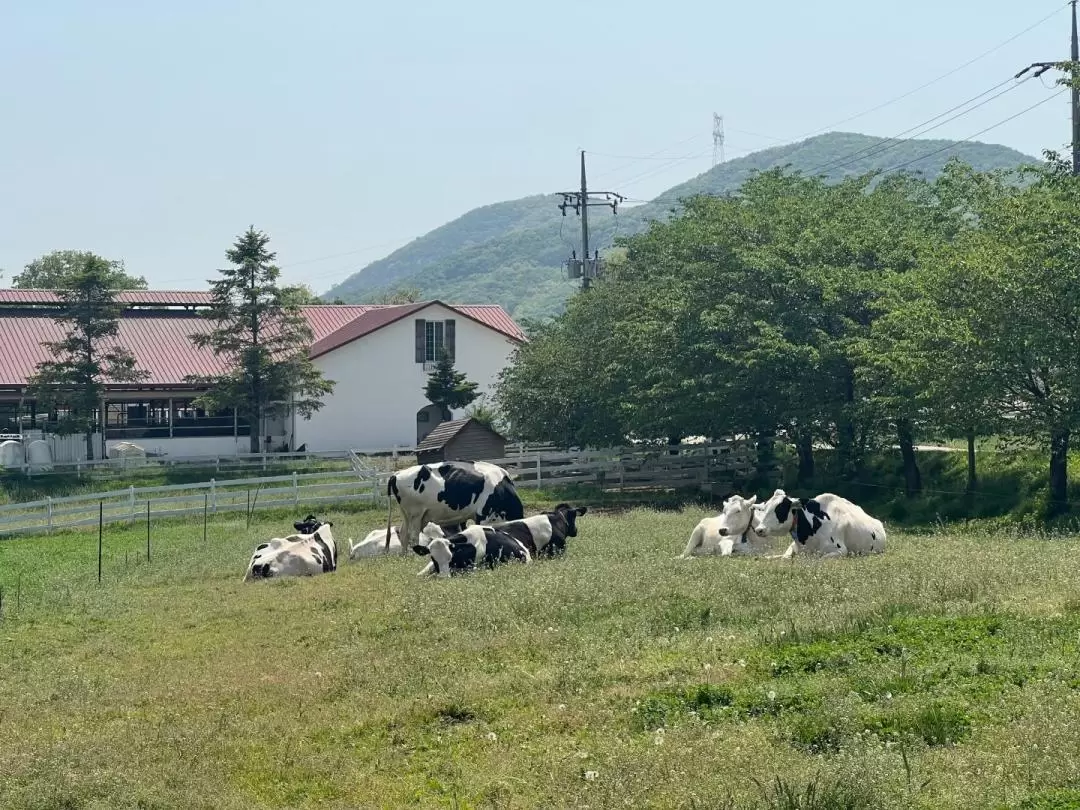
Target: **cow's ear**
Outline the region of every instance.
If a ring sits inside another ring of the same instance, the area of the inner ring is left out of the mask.
[[[747,505],[753,506],[753,505],[757,503],[757,496],[756,494],[746,501]]]
[[[581,506],[576,509],[577,515],[580,516],[587,514],[588,506]]]
[[[424,546],[417,544],[412,547],[413,551],[420,556],[424,556],[430,553],[428,548]]]

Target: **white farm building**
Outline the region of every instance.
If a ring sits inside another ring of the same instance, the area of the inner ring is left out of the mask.
[[[269,451],[305,449],[309,451],[372,450],[414,446],[442,420],[437,408],[426,402],[423,391],[427,376],[445,347],[458,369],[479,385],[479,392],[489,395],[515,347],[525,339],[521,328],[497,305],[453,305],[430,301],[401,305],[308,305],[301,308],[315,336],[309,355],[326,377],[336,382],[335,391],[309,421],[293,415],[264,426],[263,446]],[[211,327],[201,313],[211,304],[208,292],[124,291],[117,298],[125,307],[118,341],[132,351],[148,378],[137,385],[110,385],[102,408],[104,433],[96,434],[95,448],[131,441],[151,453],[175,457],[248,453],[251,427],[233,412],[205,413],[191,402],[202,392],[183,381],[188,376],[220,372],[221,362],[209,349],[196,349],[188,338]],[[50,291],[0,289],[0,434],[22,436],[24,443],[46,437],[56,462],[85,460],[85,438],[52,436],[58,414],[38,411],[26,392],[27,380],[47,354],[42,342],[62,339],[64,329],[53,320],[59,299]]]

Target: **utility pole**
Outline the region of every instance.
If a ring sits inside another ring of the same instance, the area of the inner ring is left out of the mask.
[[[1080,39],[1078,39],[1077,6],[1078,0],[1070,0],[1071,12],[1071,46],[1067,72],[1071,93],[1071,137],[1072,175],[1080,175],[1080,83]],[[1061,68],[1061,62],[1035,62],[1019,71],[1015,76],[1018,80],[1030,71],[1034,71],[1033,77],[1038,78],[1051,69]]]
[[[582,278],[582,290],[588,290],[592,279],[600,276],[602,269],[602,262],[596,250],[593,259],[589,259],[589,237],[587,208],[591,206],[600,206],[609,207],[617,214],[617,206],[626,199],[621,195],[611,191],[593,192],[593,196],[604,199],[591,199],[587,186],[585,153],[583,149],[580,160],[580,191],[558,193],[564,200],[558,205],[565,218],[567,208],[572,208],[581,216],[582,238],[582,259],[578,259],[575,250],[567,261],[568,279]]]
[[[715,166],[719,163],[723,163],[725,159],[724,154],[724,146],[725,138],[723,117],[714,112],[713,117],[713,139],[714,147],[713,152],[712,165]]]

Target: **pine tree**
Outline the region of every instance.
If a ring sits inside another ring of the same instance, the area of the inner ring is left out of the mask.
[[[215,324],[211,332],[191,336],[197,347],[208,347],[226,360],[228,371],[216,377],[190,379],[210,389],[196,403],[210,412],[233,408],[251,425],[250,452],[259,452],[264,421],[284,414],[290,406],[306,419],[322,407],[322,397],[333,392],[335,383],[324,378],[307,356],[313,335],[290,288],[278,286],[280,271],[274,263],[276,254],[268,250],[269,236],[251,226],[226,253],[232,267],[219,270],[221,278],[210,283],[214,302],[205,316]]]
[[[61,411],[57,431],[62,434],[85,433],[88,459],[94,459],[93,432],[101,423],[99,411],[107,382],[132,384],[148,376],[137,369],[135,359],[129,350],[117,343],[122,308],[116,301],[112,284],[115,271],[111,263],[87,253],[80,263],[71,267],[56,290],[62,304],[61,311],[53,320],[67,328],[67,335],[62,341],[43,343],[55,359],[38,363],[36,372],[28,382],[29,393],[37,399],[39,409]]]
[[[433,404],[441,408],[444,421],[450,419],[450,410],[464,408],[478,398],[477,390],[479,384],[468,381],[464,373],[456,371],[453,359],[444,348],[436,366],[429,376],[424,389],[425,396]]]

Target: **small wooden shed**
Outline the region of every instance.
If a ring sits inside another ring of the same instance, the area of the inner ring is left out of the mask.
[[[486,459],[499,459],[505,456],[506,438],[488,426],[470,417],[444,422],[435,427],[416,447],[417,463],[423,464],[441,461],[460,460],[472,461]]]

